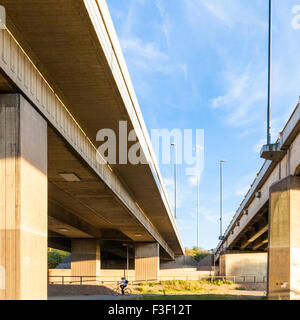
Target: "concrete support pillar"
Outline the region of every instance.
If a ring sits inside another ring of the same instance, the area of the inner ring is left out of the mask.
[[[47,190],[47,124],[37,111],[19,94],[5,94],[0,96],[0,299],[47,299],[47,203],[48,199]]]
[[[300,177],[290,176],[274,184],[270,189],[269,222],[269,248],[268,271],[268,295],[269,299],[283,299],[285,300],[300,299]]]
[[[159,243],[148,243],[146,244],[137,244],[135,250],[135,275],[136,281],[155,281],[159,280],[160,259],[159,258]]]
[[[71,259],[71,276],[81,276],[84,284],[89,285],[93,285],[97,284],[97,281],[87,281],[90,280],[96,280],[95,278],[96,276],[99,280],[100,274],[101,263],[100,258],[100,241],[96,239],[72,239],[71,252],[72,252]],[[73,279],[73,281],[80,281],[80,277],[76,279]],[[74,284],[79,284],[78,282]]]

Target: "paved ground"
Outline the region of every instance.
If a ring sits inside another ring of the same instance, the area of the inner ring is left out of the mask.
[[[114,300],[133,299],[137,299],[143,296],[141,295],[129,295],[123,296],[103,295],[73,295],[71,296],[54,296],[48,297],[48,300]]]
[[[113,292],[113,291],[116,287],[116,285],[110,286],[112,287],[100,285],[57,285],[49,284],[48,287],[48,297],[55,297],[82,296],[112,296]]]
[[[74,295],[70,296],[52,296],[47,299],[50,300],[111,300],[136,299],[141,298],[144,296],[142,295],[129,295],[123,296],[103,295]],[[257,291],[235,290],[231,290],[231,291],[226,294],[228,295],[241,296],[256,297],[260,298],[265,296],[267,294],[263,291]],[[153,297],[157,295],[146,295],[148,296],[152,296]],[[177,297],[180,294],[176,294]],[[187,296],[186,293],[183,295]],[[194,293],[193,296],[195,295]],[[212,295],[214,294],[209,294]]]

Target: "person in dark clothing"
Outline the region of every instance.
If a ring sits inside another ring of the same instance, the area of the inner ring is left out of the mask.
[[[123,277],[121,278],[122,282],[120,286],[120,287],[122,291],[122,295],[126,294],[125,293],[124,291],[128,284],[128,282],[125,277]]]

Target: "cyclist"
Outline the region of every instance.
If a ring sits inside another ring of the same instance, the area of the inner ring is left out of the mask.
[[[124,292],[124,291],[128,284],[128,279],[127,281],[125,277],[123,277],[121,278],[122,282],[120,286],[120,287],[122,291],[122,295],[126,294]]]

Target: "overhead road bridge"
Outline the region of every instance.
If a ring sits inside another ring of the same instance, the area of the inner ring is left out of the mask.
[[[105,0],[53,0],[49,1],[19,0],[5,0],[0,3],[6,10],[6,29],[0,30],[0,194],[0,267],[1,274],[0,299],[47,299],[47,246],[72,252],[71,271],[74,276],[99,276],[101,257],[108,254],[126,256],[126,249],[134,260],[136,278],[158,279],[160,260],[172,260],[177,256],[184,254],[183,246],[141,112]],[[147,159],[147,164],[108,164],[97,150],[100,144],[96,140],[98,129],[108,128],[118,132],[119,121],[128,121],[128,131],[134,129],[141,147],[141,155]]]
[[[237,273],[246,271],[253,274],[264,274],[268,279],[268,296],[272,299],[300,299],[300,293],[300,174],[300,100],[275,144],[271,146],[271,152],[264,147],[261,156],[271,158],[266,160],[225,232],[224,237],[219,243],[215,252],[215,261],[219,262],[221,275],[233,275]]]

